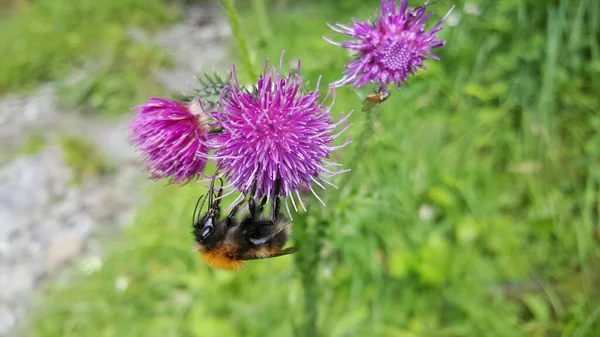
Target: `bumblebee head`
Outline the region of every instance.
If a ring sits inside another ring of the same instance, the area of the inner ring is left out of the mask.
[[[213,246],[217,244],[220,238],[219,237],[222,231],[221,225],[218,222],[218,210],[209,209],[209,210],[201,219],[194,224],[194,235],[197,243],[202,245],[209,246]]]
[[[223,193],[223,189],[220,187],[218,194],[214,194],[214,180],[206,195],[199,198],[195,208],[192,221],[194,238],[198,245],[206,249],[211,250],[215,249],[223,240],[225,235],[225,224],[219,220],[220,216],[220,198]],[[208,211],[202,215],[202,210],[207,199],[208,199]],[[202,201],[202,204],[199,209],[200,201]]]
[[[225,242],[226,234],[226,223],[219,220],[219,208],[210,208],[208,212],[204,215],[200,221],[195,224],[194,229],[194,234],[196,243],[204,261],[215,268],[220,269],[241,269],[244,265],[244,261],[234,259],[235,248]]]

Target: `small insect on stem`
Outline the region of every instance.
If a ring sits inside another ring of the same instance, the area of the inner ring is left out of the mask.
[[[366,99],[363,102],[363,106],[361,110],[361,111],[366,112],[371,110],[376,106],[380,104],[389,98],[391,94],[391,92],[386,89],[385,90],[383,86],[378,90],[376,91],[372,94],[367,95]]]
[[[417,12],[418,10],[437,3],[437,1],[432,2],[426,1],[425,4],[422,5],[413,9],[414,8],[408,8],[408,10],[413,18],[416,14],[416,10]]]
[[[418,11],[427,7],[427,6],[435,4],[437,2],[431,2],[430,4],[427,0],[424,5],[414,8],[408,8],[408,12],[410,15],[410,16],[406,21],[405,26],[410,26],[417,17]]]

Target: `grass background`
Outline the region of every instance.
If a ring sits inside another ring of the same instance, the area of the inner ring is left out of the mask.
[[[0,45],[3,54],[0,64],[0,93],[15,92],[26,92],[35,89],[40,82],[56,81],[64,105],[89,107],[108,116],[120,115],[131,106],[131,102],[144,100],[149,94],[165,93],[163,89],[149,78],[149,70],[158,67],[167,67],[173,64],[166,52],[157,47],[137,41],[131,37],[130,29],[141,27],[149,31],[154,31],[176,21],[179,17],[176,12],[167,8],[162,0],[127,0],[119,1],[67,0],[58,2],[51,0],[2,0],[6,4],[0,7]]]
[[[597,1],[535,0],[474,1],[481,9],[481,15],[467,15],[464,1],[440,1],[431,7],[440,17],[455,3],[455,27],[446,25],[441,35],[448,43],[440,52],[441,62],[427,61],[428,69],[394,92],[376,118],[375,131],[346,185],[325,193],[340,193],[339,201],[326,207],[329,223],[318,228],[324,239],[316,268],[319,336],[600,336],[600,233],[598,228],[600,129],[600,5]],[[89,275],[77,275],[67,284],[50,285],[25,335],[32,336],[289,336],[302,333],[304,296],[300,281],[303,276],[292,257],[253,262],[244,270],[235,273],[210,270],[191,249],[190,220],[195,199],[203,192],[198,186],[166,187],[159,183],[149,190],[150,204],[142,208],[122,239],[112,243],[101,269]],[[93,84],[85,95],[76,95],[76,104],[96,103],[97,111],[123,111],[151,94],[144,77],[148,68],[168,65],[157,49],[127,40],[123,31],[132,23],[152,30],[177,19],[159,0],[53,1],[20,1],[1,23],[0,48],[9,51],[0,63],[0,91],[25,91],[46,79],[62,81],[76,62],[108,53],[114,56],[103,71],[93,73]],[[260,70],[266,56],[275,62],[284,48],[287,60],[302,58],[303,77],[314,84],[320,74],[324,84],[338,79],[348,56],[344,50],[327,44],[321,37],[343,38],[327,28],[326,22],[348,23],[353,16],[364,20],[372,15],[379,1],[267,1],[267,16],[250,3],[237,2]],[[352,134],[359,134],[367,119],[360,112],[361,99],[346,88],[339,89],[334,113],[354,109]],[[295,218],[295,230],[317,220],[318,206]],[[346,164],[356,148],[352,145],[342,152],[341,162]],[[295,238],[303,254],[310,254],[311,243]],[[106,103],[115,93],[119,98],[111,104]]]

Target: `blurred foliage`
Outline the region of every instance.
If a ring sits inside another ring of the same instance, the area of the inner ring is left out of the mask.
[[[96,149],[93,143],[84,138],[68,135],[63,135],[60,139],[60,144],[63,154],[64,161],[72,170],[72,178],[71,183],[76,184],[81,184],[85,179],[108,173],[115,170],[116,168],[105,160]]]
[[[0,21],[0,48],[3,52],[0,68],[0,92],[32,89],[42,81],[61,81],[63,86],[74,89],[66,95],[66,103],[89,104],[95,108],[113,113],[129,109],[132,99],[142,100],[151,92],[162,93],[162,89],[148,80],[148,72],[155,67],[170,65],[165,51],[133,40],[126,31],[136,26],[152,31],[174,21],[178,16],[160,0],[130,0],[108,1],[82,0],[21,0],[12,2],[10,14]]]
[[[30,135],[22,145],[19,151],[20,154],[27,155],[31,155],[37,153],[43,149],[47,145],[47,141],[43,135],[38,133],[33,133],[35,134]]]
[[[120,116],[127,112],[134,105],[141,104],[150,96],[165,93],[161,85],[149,79],[149,71],[160,67],[168,67],[172,65],[172,61],[165,51],[157,47],[138,43],[133,44],[124,36],[122,31],[115,30],[114,45],[109,49],[105,49],[94,63],[81,70],[82,76],[73,80],[65,81],[59,85],[60,101],[64,106],[72,108],[83,105],[102,112],[106,115],[113,115]]]
[[[375,132],[346,185],[322,193],[340,193],[339,202],[327,205],[328,224],[318,223],[319,206],[308,197],[309,213],[295,215],[295,243],[301,247],[300,257],[315,254],[321,261],[313,271],[318,286],[311,296],[318,301],[318,331],[320,336],[600,336],[600,259],[598,209],[600,199],[599,140],[600,2],[592,0],[568,1],[507,0],[468,2],[479,7],[481,15],[471,14],[465,2],[459,0],[441,35],[449,43],[440,51],[441,61],[427,61],[428,69],[392,95],[375,118]],[[291,336],[301,327],[303,300],[301,275],[290,257],[251,262],[245,270],[233,273],[208,269],[192,250],[191,209],[203,189],[197,186],[167,187],[157,183],[149,205],[141,209],[123,241],[114,244],[101,270],[91,275],[81,275],[73,284],[50,289],[30,328],[34,336]],[[328,29],[325,22],[349,23],[351,17],[366,18],[372,15],[379,1],[271,1],[268,30],[249,4],[242,19],[247,32],[262,32],[251,37],[259,61],[268,56],[275,64],[283,48],[287,59],[302,58],[302,74],[313,87],[320,74],[324,84],[340,79],[347,52],[326,42],[320,37],[344,38]],[[335,111],[355,109],[353,135],[365,126],[365,118],[359,113],[362,99],[344,87],[338,90]],[[303,240],[308,228],[322,233],[320,245]],[[450,2],[440,1],[430,7],[440,16],[451,7]],[[351,145],[340,159],[344,164],[354,153]],[[128,288],[115,286],[118,279],[128,279]]]

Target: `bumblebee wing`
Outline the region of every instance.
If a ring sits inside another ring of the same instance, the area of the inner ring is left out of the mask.
[[[241,260],[254,260],[259,259],[272,258],[295,253],[299,251],[299,249],[295,247],[291,247],[284,249],[275,254],[271,255],[267,257],[258,257],[251,255],[245,256],[241,256],[236,259]]]

